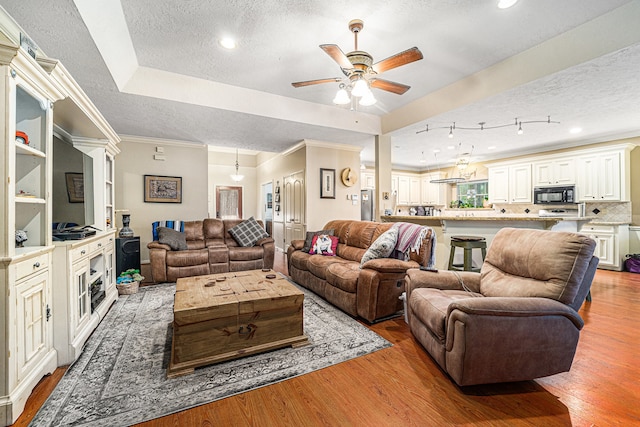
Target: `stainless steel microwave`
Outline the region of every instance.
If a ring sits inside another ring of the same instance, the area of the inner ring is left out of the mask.
[[[576,203],[576,197],[575,186],[562,186],[558,187],[534,187],[534,204],[571,204]]]

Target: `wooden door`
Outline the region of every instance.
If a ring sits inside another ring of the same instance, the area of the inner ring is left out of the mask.
[[[216,218],[223,219],[243,219],[242,199],[243,201],[242,192],[242,187],[228,186],[216,186]]]
[[[305,235],[304,225],[305,223],[305,213],[304,172],[301,171],[284,178],[283,195],[284,217],[284,249],[286,250],[292,240],[304,239]]]

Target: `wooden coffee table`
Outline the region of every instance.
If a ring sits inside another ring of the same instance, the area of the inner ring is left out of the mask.
[[[272,271],[250,270],[177,279],[174,307],[173,338],[170,364],[167,370],[167,378],[192,373],[194,368],[288,346],[296,347],[308,344],[308,339],[303,332],[303,304],[304,294],[278,273]]]

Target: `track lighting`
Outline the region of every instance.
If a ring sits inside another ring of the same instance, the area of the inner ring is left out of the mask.
[[[427,123],[424,130],[416,131],[416,134],[427,132],[437,129],[449,129],[448,137],[453,139],[453,130],[467,130],[472,131],[477,130],[481,131],[502,128],[512,126],[517,126],[517,134],[522,135],[523,133],[522,124],[546,123],[549,124],[559,124],[559,121],[552,121],[548,115],[546,120],[532,120],[522,121],[517,118],[512,122],[504,124],[487,126],[485,122],[478,122],[478,126],[474,127],[461,127],[456,125],[456,122],[449,126],[431,127]]]

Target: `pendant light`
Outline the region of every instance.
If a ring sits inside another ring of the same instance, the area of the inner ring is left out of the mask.
[[[244,176],[239,174],[239,170],[238,153],[238,149],[236,149],[236,158],[235,167],[236,173],[231,175],[230,175],[232,180],[236,182],[237,182],[241,181],[244,177]]]

